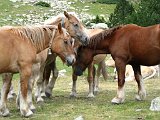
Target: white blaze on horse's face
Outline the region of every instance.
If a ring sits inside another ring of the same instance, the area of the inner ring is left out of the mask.
[[[68,66],[73,64],[75,61],[75,55],[73,47],[73,40],[70,35],[66,30],[67,29],[62,28],[60,23],[58,26],[58,29],[56,33],[55,37],[53,41],[53,43],[56,42],[56,46],[55,44],[52,44],[52,48],[53,48],[55,53],[57,53],[62,60],[64,62],[68,65]]]
[[[88,36],[84,27],[82,23],[73,15],[66,12],[64,12],[64,14],[68,20],[67,22],[66,20],[66,23],[67,27],[66,27],[71,36],[76,39],[80,41],[82,44],[87,45],[89,42],[89,36]]]

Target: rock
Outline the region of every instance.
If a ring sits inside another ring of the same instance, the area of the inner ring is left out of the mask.
[[[97,24],[93,24],[92,28],[97,28],[104,29],[108,29],[108,25],[104,23],[99,23]]]
[[[82,115],[78,117],[73,120],[84,120],[83,116]]]
[[[160,97],[156,97],[158,98],[153,99],[151,102],[150,110],[153,111],[160,111]]]

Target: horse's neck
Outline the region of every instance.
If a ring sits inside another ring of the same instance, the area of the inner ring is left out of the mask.
[[[41,41],[38,41],[36,43],[34,43],[34,45],[37,51],[37,53],[39,53],[47,48],[49,48],[51,43],[50,42],[52,42],[51,39],[53,39],[52,37],[55,37],[55,36],[53,36],[53,34],[51,35],[50,33],[48,33],[48,31],[45,32],[44,34],[44,38]],[[54,32],[52,31],[52,33]],[[54,29],[53,29],[54,30]],[[54,31],[55,32],[55,31]],[[54,35],[55,35],[55,34]]]

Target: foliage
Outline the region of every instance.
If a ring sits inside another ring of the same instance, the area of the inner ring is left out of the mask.
[[[126,23],[132,23],[143,26],[147,26],[151,25],[158,24],[160,23],[160,4],[159,0],[142,0],[139,4],[139,6],[137,10],[131,15],[130,15],[126,21]]]
[[[84,20],[83,22],[87,27],[91,27],[92,26],[91,23],[96,23],[94,24],[101,23],[106,23],[107,22],[105,18],[102,16],[96,15],[95,18],[89,19]]]
[[[103,16],[96,15],[96,17],[89,22],[93,23],[97,23],[95,24],[100,23],[106,23],[106,21]]]
[[[38,2],[34,4],[37,6],[47,7],[51,7],[49,3],[41,1]]]
[[[126,20],[125,22],[126,18],[134,12],[134,7],[133,9],[132,3],[131,5],[128,1],[124,0],[119,0],[116,7],[113,14],[112,12],[109,18],[108,26],[111,27],[122,24],[125,24],[126,22]]]
[[[160,23],[160,4],[159,0],[143,0],[135,5],[136,7],[136,9],[133,8],[132,4],[130,4],[125,0],[120,0],[117,4],[116,9],[115,7],[114,13],[111,14],[109,18],[108,26],[111,27],[122,24],[132,24],[130,23],[136,24],[142,26],[147,26],[151,25],[158,24]]]
[[[115,4],[119,1],[117,0],[96,0],[96,2],[104,4]]]

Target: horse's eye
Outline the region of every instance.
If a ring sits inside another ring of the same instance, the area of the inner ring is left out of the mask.
[[[74,24],[75,27],[78,27],[78,24]]]
[[[67,44],[68,44],[67,40],[64,40],[64,43]]]

